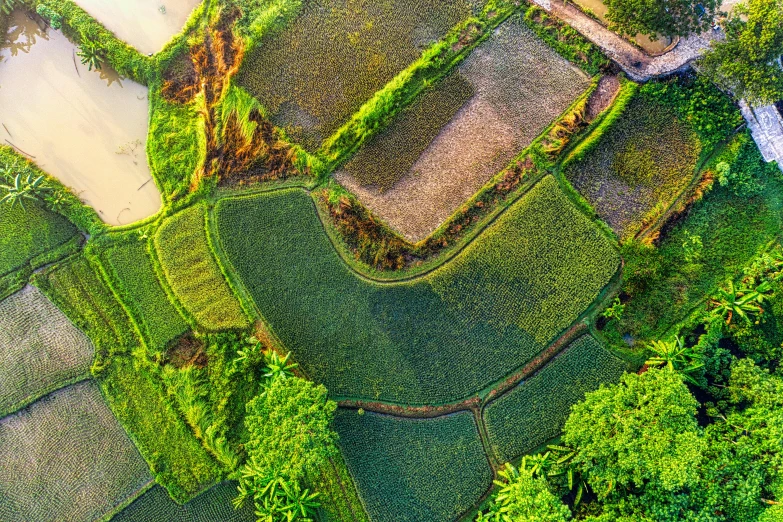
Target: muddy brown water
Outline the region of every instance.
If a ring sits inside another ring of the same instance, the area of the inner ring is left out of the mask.
[[[75,0],[76,3],[121,39],[128,43],[144,54],[155,53],[161,50],[172,37],[181,31],[193,9],[200,4],[202,0]]]
[[[11,17],[8,31],[0,52],[0,143],[13,145],[79,195],[82,200],[94,208],[105,222],[112,225],[126,224],[149,216],[157,212],[161,205],[160,193],[151,178],[145,151],[148,126],[148,92],[146,87],[126,79],[105,67],[103,72],[89,71],[76,57],[76,47],[58,31],[50,29],[45,32],[22,12],[16,10]]]
[[[652,55],[658,54],[664,51],[673,41],[667,37],[662,37],[653,42],[649,37],[642,35],[636,35],[633,39],[643,50]],[[606,16],[608,9],[602,0],[574,0],[575,3],[583,9],[588,9],[600,19],[604,23],[606,23]]]

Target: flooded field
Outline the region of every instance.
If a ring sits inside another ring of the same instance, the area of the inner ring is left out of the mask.
[[[642,35],[636,35],[633,39],[646,53],[653,55],[658,54],[664,51],[672,42],[671,38],[666,37],[662,37],[653,42],[649,37]],[[606,14],[608,10],[602,0],[574,0],[577,5],[582,8],[590,11],[597,16],[599,20],[606,23]]]
[[[200,0],[74,0],[77,4],[120,38],[145,54],[159,52],[173,36],[180,32],[194,8],[202,2]]]
[[[75,46],[57,31],[44,32],[22,12],[16,11],[11,18],[8,32],[0,50],[0,142],[13,146],[77,193],[83,201],[94,207],[104,221],[113,225],[126,224],[154,214],[161,206],[160,193],[151,178],[145,151],[148,122],[147,88],[117,75],[106,67],[102,72],[90,71],[78,61]]]

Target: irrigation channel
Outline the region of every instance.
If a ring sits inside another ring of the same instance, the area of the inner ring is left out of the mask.
[[[104,222],[113,225],[126,224],[149,216],[157,212],[161,205],[161,196],[151,176],[146,157],[146,142],[148,127],[148,89],[140,84],[122,78],[106,65],[91,71],[77,58],[77,47],[59,31],[44,27],[18,9],[10,18],[8,32],[0,49],[0,132],[2,143],[11,146],[69,187],[86,203],[95,208]]]

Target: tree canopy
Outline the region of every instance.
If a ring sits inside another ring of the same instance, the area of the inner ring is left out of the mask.
[[[740,4],[735,7],[725,26],[726,39],[722,41],[714,42],[712,47],[699,61],[699,70],[722,88],[731,91],[739,98],[744,98],[756,105],[774,102],[783,98],[783,70],[780,63],[780,58],[783,53],[783,2],[779,0],[748,0],[747,4]]]
[[[653,39],[662,36],[686,36],[693,33],[699,33],[709,28],[720,4],[719,0],[605,0],[604,3],[608,9],[606,17],[609,22],[610,29],[629,36],[634,36],[638,34],[646,35]]]

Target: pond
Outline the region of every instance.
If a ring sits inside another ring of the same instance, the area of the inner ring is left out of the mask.
[[[660,37],[657,41],[652,41],[649,37],[642,35],[636,35],[633,39],[644,51],[651,55],[661,54],[672,42],[671,38],[665,37]],[[608,9],[602,0],[574,0],[575,4],[584,10],[590,10],[602,23],[606,23],[606,14]]]
[[[175,35],[180,32],[194,8],[200,4],[202,0],[75,0],[75,2],[109,30],[144,54],[157,53]]]
[[[20,11],[15,11],[9,22],[9,29],[0,50],[0,143],[14,147],[75,192],[86,203],[92,206],[106,223],[114,225],[126,224],[154,214],[161,206],[160,193],[151,178],[145,152],[148,123],[147,87],[120,77],[106,66],[99,72],[91,71],[78,60],[76,47],[57,30],[42,31],[38,24]]]

